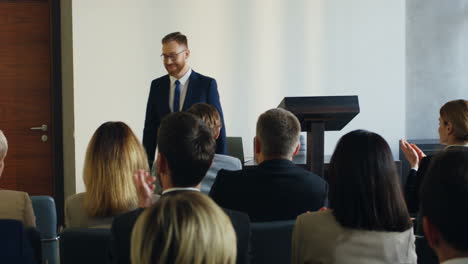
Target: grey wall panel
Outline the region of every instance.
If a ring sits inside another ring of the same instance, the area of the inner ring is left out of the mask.
[[[438,126],[438,111],[441,105],[450,100],[462,98],[468,99],[468,0],[406,0],[406,16],[407,20],[406,27],[406,137],[411,139],[438,138],[437,130]]]

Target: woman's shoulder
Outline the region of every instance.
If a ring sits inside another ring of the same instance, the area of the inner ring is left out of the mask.
[[[232,170],[240,170],[242,167],[242,165],[239,159],[235,157],[230,156],[221,154],[215,154],[213,161],[213,164],[217,165],[223,169]]]
[[[333,214],[332,210],[325,210],[323,211],[311,212],[305,213],[301,215],[297,218],[296,224],[304,227],[310,230],[325,231],[336,230],[341,229],[340,225],[337,222]]]
[[[298,216],[298,220],[299,218],[303,221],[318,222],[326,221],[327,222],[331,221],[335,221],[335,218],[332,212],[332,210],[322,210],[324,211],[309,212],[302,214]]]
[[[24,199],[24,197],[29,197],[28,193],[20,191],[11,190],[7,190],[1,189],[0,192],[0,196],[5,198],[7,197],[10,199],[18,198],[19,199]]]
[[[68,197],[65,202],[65,205],[70,207],[75,205],[80,204],[83,202],[85,194],[83,191],[82,193],[80,193],[74,194]]]

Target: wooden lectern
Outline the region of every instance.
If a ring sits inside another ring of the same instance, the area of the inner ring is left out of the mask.
[[[307,168],[318,175],[324,176],[323,170],[324,164],[324,131],[339,131],[351,121],[359,112],[359,107],[358,96],[320,96],[318,97],[285,97],[277,107],[286,109],[295,114],[301,124],[301,131],[307,131]]]

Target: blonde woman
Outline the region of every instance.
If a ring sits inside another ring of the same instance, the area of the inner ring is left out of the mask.
[[[28,194],[24,192],[10,190],[6,190],[0,189],[0,219],[13,219],[22,221],[25,226],[30,227],[35,227],[35,217],[31,201]],[[7,155],[8,149],[8,142],[2,130],[0,130],[0,178],[1,178],[5,165],[4,161]]]
[[[68,227],[110,227],[113,217],[132,210],[137,207],[137,194],[132,179],[133,173],[139,169],[148,170],[148,166],[146,153],[142,145],[129,127],[124,122],[106,122],[99,127],[90,140],[86,153],[83,172],[83,176],[86,192],[73,195],[67,199],[65,206],[65,225]]]
[[[144,212],[138,219],[133,230],[131,244],[131,263],[138,264],[148,264],[152,263],[165,264],[234,264],[236,260],[236,237],[229,218],[209,197],[199,192],[191,191],[180,191],[166,194],[155,204]]]
[[[447,102],[439,109],[439,126],[438,131],[440,144],[448,146],[445,148],[461,148],[468,147],[468,100],[460,99]],[[405,187],[405,196],[408,207],[411,213],[417,213],[419,210],[419,192],[425,175],[430,163],[431,156],[427,156],[414,144],[410,144],[405,140],[401,140],[401,148],[411,167]]]

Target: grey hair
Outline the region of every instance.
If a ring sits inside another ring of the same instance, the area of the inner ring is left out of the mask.
[[[2,130],[0,130],[0,158],[4,158],[6,156],[8,149],[8,142]]]
[[[299,121],[295,115],[289,111],[279,108],[275,108],[267,111],[259,116],[257,123],[256,132],[263,154],[268,157],[291,157],[299,141],[301,127]]]

